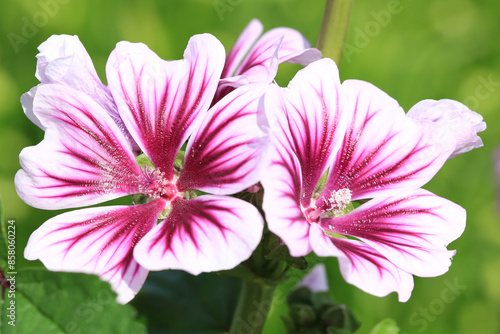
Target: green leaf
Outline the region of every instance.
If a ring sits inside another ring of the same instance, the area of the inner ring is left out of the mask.
[[[140,315],[147,323],[149,334],[163,333],[174,334],[186,333],[193,334],[201,333],[206,334],[222,333],[229,330],[241,287],[241,280],[237,278],[213,273],[203,274],[196,276],[180,271],[164,271],[151,273],[141,291],[132,302],[136,307]]]
[[[137,320],[137,314],[133,307],[116,303],[116,295],[110,288],[109,284],[100,280],[97,276],[82,274],[50,272],[43,269],[22,269],[9,277],[15,284],[15,293],[7,293],[1,317],[4,319],[1,332],[5,334],[16,334],[35,333],[39,334],[80,333],[146,333],[146,327]],[[15,306],[14,312],[11,305]]]
[[[387,318],[378,323],[372,330],[369,334],[399,334],[400,329],[399,328],[395,320],[388,318]]]

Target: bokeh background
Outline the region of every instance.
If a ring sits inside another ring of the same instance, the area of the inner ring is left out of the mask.
[[[352,309],[363,324],[358,333],[368,333],[376,323],[388,317],[395,319],[404,333],[500,333],[500,224],[497,183],[494,172],[494,152],[500,142],[500,19],[500,2],[493,0],[434,0],[430,1],[392,0],[358,0],[354,3],[344,58],[340,67],[341,79],[355,78],[370,81],[398,100],[406,111],[419,100],[448,98],[460,101],[483,115],[489,127],[482,135],[484,147],[448,161],[438,174],[425,188],[465,207],[468,213],[467,227],[462,237],[449,246],[458,251],[448,274],[435,278],[415,278],[415,288],[409,303],[398,303],[395,293],[383,298],[373,297],[344,282],[339,273],[337,261],[333,259],[326,260],[332,296]],[[245,25],[253,18],[259,18],[267,29],[280,26],[288,26],[300,30],[314,45],[318,37],[325,1],[249,0],[199,0],[195,1],[153,0],[129,1],[101,0],[2,0],[0,8],[0,157],[0,191],[6,219],[15,219],[17,226],[18,266],[27,265],[20,254],[31,232],[55,213],[33,209],[24,204],[16,195],[13,180],[19,166],[18,155],[22,148],[37,144],[43,137],[43,133],[25,118],[19,101],[20,95],[38,83],[34,76],[37,46],[53,34],[77,34],[90,54],[103,82],[106,59],[118,41],[143,42],[164,59],[180,59],[190,35],[206,32],[214,34],[229,50]],[[266,333],[284,333],[279,315],[286,312],[286,305],[277,303],[273,307],[265,329]],[[285,64],[280,69],[277,81],[284,86],[300,67]],[[292,284],[285,284],[283,289],[289,289]]]

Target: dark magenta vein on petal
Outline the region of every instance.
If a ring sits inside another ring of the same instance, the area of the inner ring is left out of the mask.
[[[313,192],[322,175],[331,152],[334,135],[337,130],[338,124],[338,118],[336,117],[330,129],[329,124],[330,117],[323,98],[322,87],[320,91],[316,91],[316,95],[321,97],[322,113],[320,134],[317,127],[314,128],[315,132],[311,134],[311,126],[309,118],[307,116],[307,103],[301,97],[303,114],[294,106],[294,113],[300,117],[301,124],[296,123],[292,117],[287,113],[286,117],[291,134],[291,138],[288,138],[288,143],[296,154],[302,169],[302,184],[303,194],[301,204],[308,207]],[[299,131],[300,138],[296,138],[297,131]],[[304,134],[299,130],[303,128]]]
[[[231,231],[219,221],[220,219],[217,214],[222,212],[231,214],[238,218],[240,217],[229,208],[218,205],[216,200],[205,201],[193,200],[186,200],[178,198],[172,202],[172,210],[170,214],[166,219],[158,235],[154,238],[150,247],[152,248],[159,244],[163,244],[163,255],[170,251],[175,256],[175,251],[172,244],[174,237],[180,238],[184,235],[188,236],[189,240],[182,240],[182,242],[192,242],[196,248],[200,251],[199,244],[196,238],[195,231],[201,231],[206,234],[203,224],[212,225],[216,227],[225,238],[225,233]]]
[[[54,244],[63,243],[70,243],[67,247],[66,254],[78,243],[87,238],[92,238],[94,234],[104,230],[105,235],[99,237],[99,239],[108,237],[107,241],[96,256],[98,257],[109,248],[115,247],[112,257],[113,259],[120,248],[126,249],[125,255],[112,267],[102,274],[118,270],[124,273],[128,270],[133,261],[133,248],[145,234],[151,230],[164,206],[164,200],[158,200],[138,206],[132,206],[100,214],[90,219],[75,223],[63,226],[53,231],[52,233],[60,231],[70,230],[76,228],[88,227],[85,231],[81,232],[69,239],[59,241]],[[134,275],[138,273],[139,267],[138,264],[134,271]],[[127,240],[133,233],[132,240]],[[90,243],[92,244],[97,241],[97,239]]]
[[[253,112],[244,112],[248,104],[241,106],[239,111],[230,117],[221,121],[218,120],[223,117],[223,112],[237,99],[235,98],[214,114],[208,126],[198,133],[196,139],[186,157],[185,165],[178,182],[179,191],[184,191],[190,189],[198,189],[203,187],[224,184],[233,184],[239,182],[245,178],[250,172],[239,174],[238,171],[256,157],[257,153],[249,153],[243,152],[235,156],[228,156],[234,151],[253,142],[253,139],[242,142],[237,142],[233,144],[227,144],[217,145],[213,144],[225,129],[230,126],[239,119],[253,114]],[[234,137],[228,137],[225,142],[230,142]],[[235,162],[227,166],[231,160]]]
[[[407,229],[411,226],[404,223],[398,223],[397,217],[426,214],[438,217],[430,208],[407,207],[399,208],[397,206],[411,199],[413,197],[407,197],[388,203],[383,203],[367,210],[351,213],[341,217],[329,219],[325,219],[322,224],[325,228],[329,225],[334,226],[334,231],[342,234],[365,239],[399,249],[400,251],[412,255],[409,251],[403,250],[404,247],[409,248],[417,248],[423,250],[422,248],[414,244],[409,244],[404,237],[409,236],[423,240],[430,233],[422,232],[414,232]],[[387,219],[396,220],[393,222],[387,221]],[[394,240],[399,238],[401,241]],[[420,219],[426,219],[421,216]]]
[[[191,64],[187,79],[187,86],[179,85],[176,89],[174,96],[169,96],[169,88],[171,83],[168,77],[158,105],[156,105],[154,112],[154,125],[152,128],[149,118],[148,112],[145,107],[144,99],[142,89],[140,85],[140,79],[142,75],[142,69],[136,80],[136,93],[138,108],[136,109],[128,94],[121,76],[120,77],[121,86],[125,99],[127,105],[131,112],[137,126],[147,154],[155,166],[165,173],[166,179],[172,179],[174,171],[173,167],[177,152],[182,144],[183,136],[192,122],[207,88],[209,81],[206,65],[203,73],[202,84],[196,94],[192,103],[189,103],[192,93],[194,76],[202,75],[195,72],[198,65],[197,60]],[[171,99],[171,109],[167,111],[167,102]],[[179,104],[175,103],[179,96],[182,99]]]
[[[342,239],[330,238],[331,242],[349,258],[351,264],[355,269],[357,263],[364,261],[371,263],[377,268],[380,278],[383,278],[384,272],[388,273],[397,280],[398,280],[391,271],[385,268],[381,262],[388,261],[383,255],[375,251],[370,249],[369,246],[361,247],[351,242],[340,240]]]

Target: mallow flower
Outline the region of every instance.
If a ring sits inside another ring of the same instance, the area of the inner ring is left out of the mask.
[[[16,174],[15,183],[18,194],[29,205],[42,209],[66,209],[92,205],[133,194],[134,205],[108,205],[70,211],[51,218],[32,234],[25,250],[25,257],[30,260],[40,259],[49,270],[92,273],[109,282],[118,295],[118,302],[126,303],[139,291],[145,280],[149,270],[180,269],[195,274],[232,268],[249,257],[261,239],[263,220],[257,209],[247,202],[227,195],[239,192],[257,183],[268,138],[258,125],[262,86],[250,85],[234,90],[209,109],[224,65],[225,53],[222,44],[210,34],[191,37],[182,60],[164,61],[144,45],[120,42],[110,56],[106,68],[108,88],[96,87],[100,93],[109,89],[121,122],[143,154],[136,156],[131,143],[101,99],[87,89],[79,89],[74,84],[88,67],[72,68],[63,67],[71,84],[62,81],[41,84],[34,94],[32,112],[45,131],[44,139],[37,145],[23,149],[20,155],[21,170]],[[59,71],[56,64],[52,62],[53,72]],[[73,58],[81,56],[81,50],[75,52]],[[72,37],[59,37],[67,41]]]
[[[277,73],[279,64],[285,62],[306,65],[321,58],[321,52],[315,48],[311,48],[310,44],[307,40],[301,33],[294,29],[286,27],[281,27],[272,29],[263,34],[263,25],[259,20],[253,19],[245,28],[238,38],[228,55],[221,75],[221,79],[219,85],[214,101],[218,101],[222,97],[235,88],[252,83],[271,83],[274,79]]]
[[[432,133],[438,146],[443,135],[451,135],[455,140],[455,148],[450,157],[451,158],[483,146],[482,140],[476,133],[486,130],[486,125],[481,115],[471,110],[463,104],[457,101],[444,99],[442,100],[424,100],[419,102],[409,110],[407,116],[423,125],[426,131]]]
[[[292,256],[304,256],[313,250],[317,255],[338,257],[341,272],[346,281],[375,296],[384,296],[393,291],[398,293],[400,301],[408,301],[413,287],[413,275],[425,277],[441,275],[447,271],[455,251],[447,250],[446,246],[461,235],[465,227],[466,212],[462,207],[420,188],[432,178],[455,149],[455,141],[452,136],[442,135],[439,149],[435,149],[432,136],[406,115],[397,102],[372,84],[357,80],[346,80],[341,85],[336,64],[331,59],[322,59],[311,64],[297,73],[287,88],[272,86],[265,95],[266,112],[273,137],[273,145],[270,164],[262,178],[264,193],[263,207],[270,230],[280,237],[288,247]]]

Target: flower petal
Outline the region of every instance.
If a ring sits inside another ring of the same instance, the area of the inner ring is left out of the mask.
[[[309,42],[296,30],[289,28],[282,27],[269,30],[257,40],[263,29],[262,24],[257,20],[252,20],[240,36],[229,56],[214,100],[218,101],[234,89],[234,88],[253,83],[270,83],[276,76],[279,64],[283,62],[296,63],[306,65],[321,58],[321,52],[317,49],[311,48]],[[242,57],[248,52],[247,56],[241,61]]]
[[[486,125],[481,115],[471,110],[461,103],[456,101],[444,99],[439,101],[431,100],[424,100],[419,102],[409,110],[407,116],[426,127],[426,131],[432,132],[435,139],[435,146],[441,145],[440,138],[444,135],[443,133],[453,136],[456,141],[456,147],[450,157],[451,158],[483,146],[482,140],[476,133],[486,130]]]
[[[268,45],[262,45],[252,59],[247,58],[237,71],[236,75],[232,77],[224,78],[220,80],[216,95],[214,99],[216,102],[236,88],[244,85],[260,83],[271,83],[277,73],[279,61],[278,52],[282,41],[282,37],[273,41]],[[243,72],[241,72],[242,66],[245,66]]]
[[[277,144],[270,152],[270,156],[273,157],[271,162],[262,176],[261,182],[264,188],[264,195],[262,207],[264,211],[269,230],[281,238],[289,249],[291,255],[297,257],[307,255],[312,249],[309,240],[309,224],[302,211],[300,203],[301,199],[302,181],[301,177],[302,173],[300,164],[296,156]]]
[[[408,118],[395,100],[376,87],[366,82],[355,80],[346,80],[342,86],[348,97],[348,105],[354,115],[334,164],[330,170],[324,193],[329,194],[333,191],[345,188],[352,190],[352,200],[385,195],[394,195],[400,192],[407,192],[418,188],[430,180],[442,166],[455,146],[452,137],[442,137],[442,149],[437,150],[432,143],[433,139],[423,132],[421,127]]]
[[[133,259],[133,248],[142,237],[155,225],[158,216],[165,206],[165,202],[159,199],[143,205],[90,208],[64,213],[49,220],[33,233],[30,238],[24,254],[28,260],[40,259],[49,270],[56,271],[79,272],[99,275],[104,280],[109,282],[118,295],[117,300],[121,303],[125,303],[132,299],[142,286],[149,272]]]
[[[282,42],[279,49],[279,63],[287,62],[300,64],[305,66],[322,58],[320,50],[313,48],[304,36],[299,32],[297,30],[285,27],[279,27],[270,30],[263,35],[249,53],[248,59],[248,63],[251,63],[252,58],[259,54],[259,49],[275,40],[283,38]],[[239,69],[240,74],[244,72],[244,66]]]
[[[106,68],[110,89],[117,103],[120,114],[132,136],[152,162],[155,167],[160,168],[168,180],[173,179],[173,167],[177,153],[192,131],[198,126],[209,107],[216,89],[224,63],[225,56],[223,47],[216,38],[208,34],[192,36],[184,53],[184,59],[176,61],[164,61],[144,45],[119,42],[111,55]]]
[[[239,88],[231,93],[209,110],[200,128],[190,138],[186,150],[184,166],[177,183],[179,191],[195,189],[214,194],[232,194],[243,190],[259,182],[260,172],[265,166],[264,160],[266,148],[268,147],[268,136],[262,130],[263,124],[258,124],[265,115],[260,101],[268,85],[250,85]]]
[[[59,209],[99,203],[128,194],[136,193],[140,188],[143,174],[133,155],[130,145],[123,134],[105,111],[88,96],[81,92],[56,84],[40,85],[35,96],[34,113],[47,127],[44,140],[36,146],[24,148],[20,155],[20,162],[23,169],[17,173],[15,181],[18,194],[29,205],[43,209]]]
[[[263,26],[261,22],[256,19],[252,19],[249,23],[244,29],[238,38],[233,47],[227,56],[224,68],[222,72],[221,78],[225,78],[233,76],[238,66],[258,38],[263,32]]]
[[[195,275],[199,273],[230,269],[247,259],[260,242],[263,229],[263,220],[257,209],[248,203],[232,197],[209,195],[204,195],[190,200],[178,199],[172,203],[172,210],[167,218],[159,224],[139,242],[134,251],[134,256],[139,263],[150,270],[175,269],[181,269]]]
[[[37,117],[34,113],[33,110],[33,105],[34,97],[36,93],[38,86],[35,86],[29,91],[23,94],[20,99],[23,110],[28,119],[34,123],[36,125],[43,130],[47,129],[46,128]]]
[[[302,191],[300,199],[303,206],[308,207],[315,188],[324,173],[331,164],[336,152],[340,147],[350,116],[350,111],[343,108],[343,96],[341,92],[337,67],[331,59],[323,59],[309,65],[298,73],[290,83],[288,88],[279,89],[275,87],[266,94],[266,110],[271,128],[274,132],[276,141],[283,145],[290,153],[297,156],[302,172]]]
[[[301,287],[305,287],[309,288],[312,292],[316,293],[321,292],[328,292],[329,288],[327,272],[324,263],[318,263],[302,278],[296,286],[296,288]]]
[[[40,52],[37,56],[37,67],[35,76],[39,79],[41,83],[57,83],[66,84],[71,87],[78,90],[85,91],[97,82],[103,86],[99,79],[91,59],[83,45],[77,36],[61,35],[53,35],[38,47]]]
[[[317,225],[313,224],[311,228],[311,241],[315,253],[320,256],[336,256],[339,260],[339,264],[342,275],[347,282],[357,287],[366,292],[379,297],[385,296],[392,292],[397,291],[400,302],[406,302],[410,297],[414,285],[412,275],[399,268],[374,249],[358,241],[353,240],[341,239],[327,237]]]
[[[106,110],[121,129],[125,130],[122,122],[118,114],[117,108],[108,89],[101,81],[98,76],[91,59],[85,48],[77,36],[61,35],[53,35],[38,47],[40,52],[37,56],[37,68],[35,76],[39,79],[42,84],[56,83],[67,86],[85,93],[102,106]]]
[[[437,196],[425,190],[421,189],[407,195],[381,199],[377,198],[370,201],[344,216],[333,218],[322,218],[321,223],[322,228],[333,232],[358,238],[374,249],[406,272],[420,276],[431,277],[441,275],[448,271],[454,251],[447,251],[446,246],[461,235],[465,228],[466,213],[463,208],[443,198]]]
[[[234,76],[238,76],[242,75],[248,77],[250,82],[265,82],[261,80],[271,81],[276,75],[278,64],[284,62],[291,62],[306,65],[321,58],[321,53],[318,49],[310,48],[309,42],[296,30],[289,28],[282,27],[270,30],[260,37],[253,46],[239,67],[235,71]],[[274,56],[278,59],[273,60]]]

